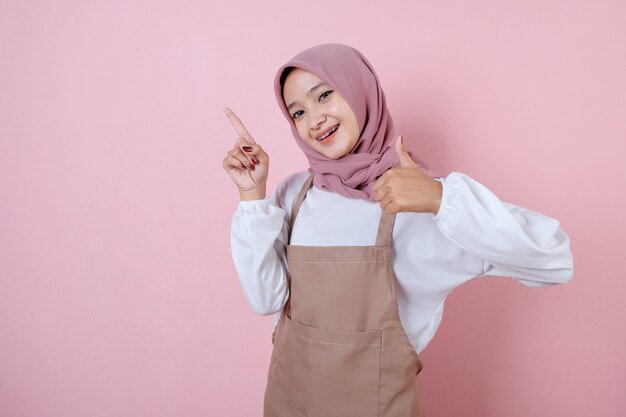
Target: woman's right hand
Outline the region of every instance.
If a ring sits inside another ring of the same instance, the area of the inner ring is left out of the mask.
[[[223,168],[239,189],[241,199],[246,200],[261,199],[265,198],[266,190],[266,184],[269,168],[269,158],[267,154],[254,140],[241,121],[230,108],[225,108],[224,111],[239,136],[236,141],[233,149],[229,151],[223,161]]]

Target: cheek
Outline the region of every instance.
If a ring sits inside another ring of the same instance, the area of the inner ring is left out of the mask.
[[[345,102],[341,107],[341,112],[343,121],[351,137],[358,139],[360,135],[360,131],[356,117],[349,105]]]
[[[296,129],[298,132],[301,139],[306,140],[307,138],[307,130],[304,126],[304,121],[298,121],[300,122],[296,123]]]
[[[350,120],[349,127],[349,132],[354,142],[358,141],[358,140],[360,136],[360,130],[356,118],[352,117]]]

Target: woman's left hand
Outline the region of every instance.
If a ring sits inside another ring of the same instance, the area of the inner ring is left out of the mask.
[[[443,188],[440,182],[429,177],[420,166],[413,161],[402,145],[402,138],[400,134],[396,139],[395,147],[399,160],[398,166],[390,169],[377,179],[373,185],[375,196],[384,211],[391,214],[399,212],[438,213],[441,203]]]

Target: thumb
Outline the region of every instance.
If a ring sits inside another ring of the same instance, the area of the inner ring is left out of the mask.
[[[400,167],[408,167],[415,166],[415,162],[412,159],[408,153],[404,148],[402,141],[402,136],[400,133],[396,139],[395,145],[395,149],[399,159]]]

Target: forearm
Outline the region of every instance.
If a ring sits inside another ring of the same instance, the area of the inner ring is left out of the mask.
[[[560,229],[559,221],[533,211],[502,202],[489,190],[469,177],[459,173],[452,173],[443,182],[444,190],[441,208],[435,219],[438,226],[445,236],[466,250],[484,259],[490,274],[503,274],[524,280],[549,283],[566,282],[572,277],[573,263],[568,236]]]
[[[245,201],[240,203],[231,226],[231,248],[233,260],[246,298],[250,306],[257,314],[266,315],[279,311],[287,300],[289,293],[288,288],[287,269],[284,263],[284,211],[268,202],[267,198],[255,201]]]

